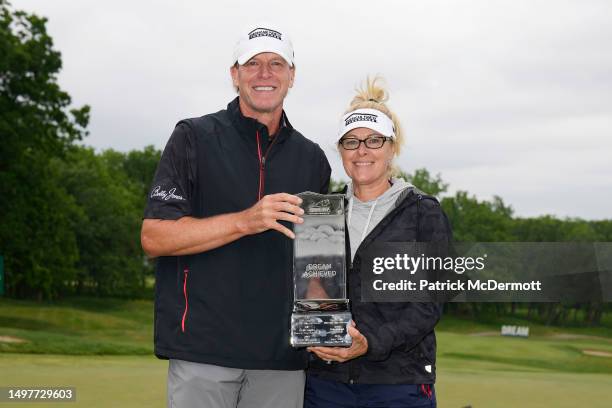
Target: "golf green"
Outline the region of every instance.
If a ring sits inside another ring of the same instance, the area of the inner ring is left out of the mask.
[[[73,356],[0,353],[0,385],[5,386],[70,386],[76,388],[77,403],[46,403],[45,406],[88,407],[165,407],[165,383],[167,363],[150,356]],[[612,399],[612,374],[582,374],[553,372],[545,370],[517,370],[516,366],[486,362],[471,362],[446,358],[440,361],[437,388],[439,408],[469,406],[473,408],[518,407],[526,408],[547,407],[561,408],[583,406],[608,408]],[[19,407],[41,407],[40,403],[19,403]]]

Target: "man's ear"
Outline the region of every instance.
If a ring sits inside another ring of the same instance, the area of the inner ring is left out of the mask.
[[[295,71],[295,65],[291,67],[290,72],[290,77],[289,88],[292,88],[294,83]]]
[[[239,83],[238,78],[238,68],[237,64],[236,64],[231,67],[230,68],[230,74],[232,78],[233,86],[236,88],[238,88]]]

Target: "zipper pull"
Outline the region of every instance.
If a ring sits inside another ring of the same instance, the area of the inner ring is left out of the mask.
[[[184,269],[183,296],[184,294],[185,305],[184,310],[181,321],[181,329],[184,334],[185,331],[185,323],[188,311],[188,301],[187,282],[189,269],[186,266]]]

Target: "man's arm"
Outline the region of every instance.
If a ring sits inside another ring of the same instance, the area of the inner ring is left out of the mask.
[[[303,210],[299,206],[302,200],[296,196],[285,193],[280,193],[265,196],[253,206],[243,211],[204,218],[195,218],[187,215],[176,220],[148,219],[144,220],[141,232],[141,245],[149,257],[186,255],[198,253],[214,249],[227,244],[247,235],[256,234],[271,229],[277,230],[292,239],[295,237],[293,232],[278,222],[280,220],[296,223],[302,223],[303,219],[299,216],[303,214]]]

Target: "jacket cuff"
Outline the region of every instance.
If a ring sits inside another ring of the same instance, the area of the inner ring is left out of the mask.
[[[365,356],[369,361],[382,361],[387,359],[391,352],[394,338],[393,333],[388,326],[382,325],[376,333],[364,334],[368,342],[368,350]]]

